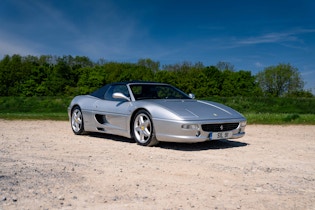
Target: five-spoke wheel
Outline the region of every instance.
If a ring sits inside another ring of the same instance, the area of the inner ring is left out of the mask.
[[[78,135],[84,133],[84,128],[83,115],[81,109],[77,106],[73,108],[71,115],[71,126],[74,133]]]
[[[148,112],[144,110],[141,110],[137,112],[133,120],[132,130],[133,132],[133,136],[135,140],[139,145],[148,146],[153,146],[157,144],[158,142],[155,137],[153,124],[152,121],[152,120]]]

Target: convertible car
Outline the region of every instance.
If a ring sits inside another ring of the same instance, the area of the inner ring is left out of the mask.
[[[190,143],[207,141],[211,140],[240,138],[245,135],[246,119],[239,113],[231,108],[221,104],[213,102],[201,100],[196,100],[193,94],[188,95],[176,88],[168,84],[151,82],[120,82],[106,85],[88,95],[81,95],[74,98],[68,108],[68,114],[73,132],[78,135],[88,132],[97,132],[118,135],[134,139],[139,145],[146,146],[152,146],[161,141],[172,142],[183,142]]]

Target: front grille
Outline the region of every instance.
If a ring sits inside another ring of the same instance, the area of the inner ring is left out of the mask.
[[[202,126],[202,130],[208,132],[213,132],[230,131],[236,129],[238,127],[239,123],[224,123],[220,124],[203,124]]]

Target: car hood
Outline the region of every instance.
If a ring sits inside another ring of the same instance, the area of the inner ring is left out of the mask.
[[[183,119],[205,120],[212,119],[222,119],[241,118],[245,118],[240,113],[231,108],[219,103],[209,101],[197,100],[188,100],[154,100],[153,104],[154,103],[170,111],[178,116]]]

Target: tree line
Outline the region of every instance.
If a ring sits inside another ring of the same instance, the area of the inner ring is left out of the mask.
[[[205,66],[200,62],[195,63],[185,62],[178,64],[160,66],[160,63],[149,59],[139,59],[137,63],[106,62],[103,58],[95,62],[84,56],[55,56],[49,55],[35,56],[5,55],[0,62],[0,96],[70,96],[89,93],[106,84],[113,82],[138,80],[162,82],[171,84],[179,88],[188,93],[193,93],[199,98],[214,96],[222,96],[226,97],[235,96],[283,96],[306,97],[313,97],[312,93],[308,90],[304,90],[304,83],[297,68],[294,67],[289,64],[280,64],[276,66],[267,67],[256,75],[252,75],[251,71],[240,70],[236,71],[233,65],[227,62],[219,62],[215,65],[211,66]]]

